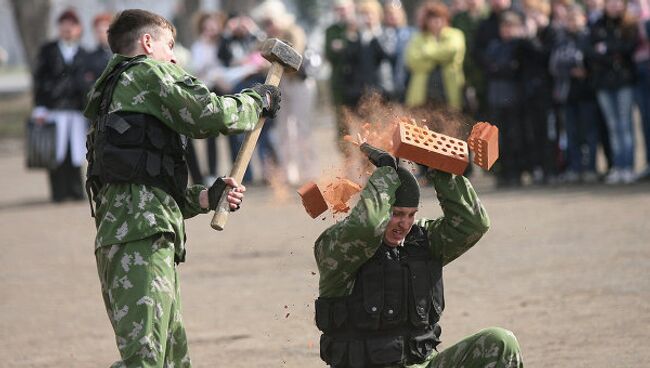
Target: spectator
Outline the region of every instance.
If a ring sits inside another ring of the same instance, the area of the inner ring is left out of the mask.
[[[488,61],[485,56],[486,46],[493,40],[499,38],[500,31],[500,15],[511,8],[511,0],[489,0],[490,10],[488,17],[482,21],[480,23],[476,32],[476,36],[474,42],[477,46],[476,51],[472,56],[482,69],[485,70],[485,66]]]
[[[349,134],[349,128],[345,120],[344,111],[346,106],[351,106],[344,96],[344,91],[346,88],[346,80],[351,72],[351,66],[346,57],[346,53],[348,49],[348,43],[357,38],[357,29],[355,9],[355,3],[351,0],[335,0],[333,9],[336,16],[336,21],[325,30],[325,47],[324,54],[331,67],[330,87],[336,116],[337,134],[336,140],[340,151],[348,158],[350,154],[349,145],[341,138],[345,135]]]
[[[584,2],[586,7],[587,25],[590,26],[594,24],[601,18],[603,14],[604,4],[604,0],[585,0]]]
[[[311,125],[313,121],[311,114],[315,101],[316,85],[315,80],[307,75],[303,67],[296,73],[288,73],[283,75],[280,85],[284,102],[282,108],[279,112],[274,129],[277,137],[277,141],[283,143],[278,145],[278,162],[281,168],[283,179],[293,185],[315,178],[317,174],[317,159],[311,138]],[[266,0],[252,11],[254,18],[258,19],[267,36],[281,39],[290,43],[296,51],[303,55],[306,47],[306,36],[304,30],[296,24],[294,15],[289,13],[284,4],[278,0]]]
[[[386,97],[386,91],[383,87],[391,76],[381,75],[380,68],[386,57],[379,40],[383,33],[382,25],[383,11],[380,3],[376,0],[363,0],[357,3],[358,31],[356,35],[348,41],[346,51],[346,60],[350,71],[346,78],[346,86],[344,94],[346,100],[346,104],[355,110],[363,96],[372,93],[379,93]]]
[[[606,183],[610,184],[621,183],[631,183],[635,181],[634,166],[634,141],[632,121],[633,88],[635,80],[635,68],[633,57],[638,41],[638,31],[636,23],[630,19],[626,12],[626,0],[606,0],[603,17],[594,23],[590,30],[590,44],[587,57],[599,104],[604,114],[608,129],[613,157],[613,166],[606,178]]]
[[[197,33],[198,37],[191,47],[191,61],[189,66],[195,76],[204,82],[211,92],[221,95],[231,92],[229,86],[224,85],[220,76],[223,72],[223,66],[217,55],[220,34],[223,26],[223,16],[219,13],[203,13],[198,15],[197,22]],[[206,146],[208,175],[204,177],[199,168],[199,167],[193,140],[188,139],[188,166],[192,180],[196,184],[200,184],[211,185],[216,180],[218,160],[217,153],[216,137],[205,138]]]
[[[107,32],[113,17],[113,15],[109,13],[100,13],[95,16],[93,20],[93,28],[95,39],[97,43],[95,50],[89,53],[86,64],[86,71],[84,75],[84,78],[88,84],[88,91],[103,72],[113,54],[108,43],[108,34]]]
[[[552,51],[549,68],[554,78],[555,84],[553,95],[555,100],[559,103],[563,114],[567,136],[568,169],[564,176],[567,182],[572,183],[581,180],[588,183],[597,182],[596,165],[596,152],[598,141],[598,108],[595,95],[589,83],[585,61],[584,50],[588,47],[589,37],[586,26],[586,17],[583,9],[578,5],[572,5],[568,8],[566,22],[566,31]]]
[[[265,79],[264,68],[268,64],[261,56],[257,49],[258,45],[266,36],[253,19],[245,15],[233,15],[226,22],[218,52],[219,58],[227,68],[224,72],[224,78],[232,88],[230,92],[234,93],[258,83],[263,83]],[[264,169],[268,161],[277,162],[277,157],[269,138],[269,131],[273,124],[273,120],[267,119],[258,140],[256,151],[260,158]],[[232,162],[234,162],[244,139],[244,134],[228,136]],[[244,176],[243,183],[251,183],[253,179],[253,171],[250,165]]]
[[[635,53],[634,58],[636,66],[637,76],[635,91],[636,102],[641,116],[642,124],[642,128],[644,133],[646,164],[646,168],[644,172],[640,174],[639,178],[645,180],[650,179],[650,36],[650,5],[647,1],[641,0],[635,0],[630,5],[634,5],[633,10],[636,17],[639,21],[639,31],[640,41]]]
[[[497,170],[497,183],[499,187],[516,186],[521,185],[522,158],[524,139],[522,132],[522,124],[520,120],[522,99],[520,86],[521,76],[521,66],[517,56],[520,40],[524,34],[523,22],[519,14],[508,11],[501,14],[500,19],[499,36],[491,40],[484,51],[487,85],[488,109],[491,120],[499,128],[500,166]]]
[[[66,199],[80,200],[84,198],[81,181],[81,166],[85,158],[86,149],[85,144],[88,124],[82,114],[87,85],[83,76],[88,56],[88,52],[81,47],[79,42],[82,31],[80,20],[75,10],[66,10],[57,18],[58,38],[42,46],[39,53],[33,78],[34,102],[35,106],[32,116],[38,124],[51,123],[56,124],[56,160],[58,164],[54,169],[49,170],[49,178],[52,202],[60,202]]]
[[[541,184],[547,182],[551,176],[556,174],[556,163],[557,151],[553,149],[557,144],[557,133],[553,139],[549,139],[549,121],[553,122],[552,117],[551,78],[548,69],[549,56],[554,32],[549,24],[550,5],[542,0],[527,0],[522,3],[525,23],[525,37],[518,42],[516,57],[520,66],[521,78],[521,102],[523,106],[521,123],[524,142],[526,149],[522,151],[523,169],[531,174],[534,184]]]
[[[465,40],[463,34],[460,30],[448,26],[449,17],[447,7],[441,3],[425,3],[419,10],[419,30],[408,44],[406,52],[406,59],[407,65],[411,72],[411,78],[407,89],[406,100],[406,105],[410,107],[424,106],[428,104],[441,105],[458,110],[462,109],[462,88],[464,84],[463,61],[465,54]]]
[[[412,27],[408,26],[405,12],[400,0],[392,0],[386,2],[383,9],[384,14],[383,31],[379,39],[380,44],[387,58],[390,77],[383,80],[388,82],[383,87],[391,101],[404,102],[405,92],[409,75],[408,74],[405,63],[405,49],[414,31]]]
[[[465,37],[466,56],[463,62],[463,71],[466,79],[464,89],[464,110],[477,120],[485,120],[486,118],[484,109],[486,108],[485,83],[484,76],[477,62],[477,56],[478,50],[475,43],[476,36],[479,25],[488,16],[488,9],[485,5],[485,0],[466,0],[466,10],[454,15],[451,23],[453,27],[461,30]]]

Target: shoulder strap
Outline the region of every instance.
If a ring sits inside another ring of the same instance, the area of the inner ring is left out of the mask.
[[[133,66],[141,62],[147,57],[144,55],[140,55],[131,59],[123,61],[117,65],[109,75],[107,79],[106,85],[102,91],[100,105],[98,113],[99,116],[104,115],[108,113],[108,109],[112,100],[113,93],[121,75],[128,69]]]
[[[140,55],[131,59],[120,62],[107,77],[106,83],[101,93],[101,99],[97,117],[92,124],[99,123],[94,128],[101,132],[104,128],[101,122],[106,120],[105,118],[108,113],[109,106],[112,100],[114,90],[121,74],[131,67],[141,62],[147,57],[144,55]],[[93,203],[93,198],[99,189],[99,184],[92,179],[93,168],[89,166],[88,171],[85,187],[91,210],[91,217],[95,218],[95,211]],[[92,153],[90,151],[95,149],[92,145],[87,145],[88,152],[87,157],[92,157]],[[89,159],[89,165],[91,164]]]

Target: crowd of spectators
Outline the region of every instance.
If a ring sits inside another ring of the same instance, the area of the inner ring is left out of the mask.
[[[337,21],[326,30],[325,56],[332,66],[331,90],[338,117],[339,137],[348,133],[342,111],[357,109],[362,95],[373,92],[382,94],[386,100],[402,103],[407,107],[425,107],[461,111],[472,121],[488,121],[500,128],[500,158],[496,172],[498,187],[521,186],[523,174],[528,174],[534,184],[570,183],[603,181],[609,184],[629,183],[650,177],[650,169],[634,172],[634,149],[633,108],[637,106],[641,118],[644,142],[650,142],[650,49],[648,41],[650,11],[647,0],[586,0],[585,5],[571,0],[523,0],[514,5],[508,0],[455,0],[448,6],[438,1],[425,1],[418,7],[413,28],[405,23],[407,17],[399,0],[386,0],[383,4],[375,0],[338,0],[333,3]],[[598,147],[604,152],[606,168],[599,171],[596,162]],[[645,143],[646,162],[650,162],[650,144]]]
[[[178,45],[179,62],[218,94],[230,94],[264,81],[268,65],[257,48],[266,37],[276,37],[291,43],[299,52],[312,55],[321,53],[331,66],[330,84],[340,151],[347,156],[349,147],[340,138],[349,132],[343,113],[357,110],[364,94],[375,93],[406,108],[445,109],[463,113],[468,121],[488,121],[499,127],[501,156],[495,171],[498,187],[519,186],[525,173],[537,184],[604,182],[610,184],[629,183],[650,177],[650,168],[635,173],[633,110],[638,107],[644,142],[650,142],[650,7],[645,0],[585,0],[584,5],[572,0],[521,0],[514,7],[510,0],[453,0],[450,7],[439,1],[422,1],[410,26],[409,17],[399,0],[334,0],[331,5],[335,21],[325,29],[323,50],[308,49],[304,30],[281,0],[265,0],[249,12],[239,14],[197,13],[195,41],[185,51]],[[58,36],[41,48],[34,74],[34,122],[57,124],[57,167],[50,170],[51,200],[83,199],[81,172],[88,124],[81,114],[87,92],[103,70],[111,55],[106,33],[112,14],[100,13],[92,21],[98,46],[92,51],[80,46],[81,22],[74,10],[67,10],[57,17]],[[265,124],[258,145],[259,163],[257,176],[249,168],[243,183],[250,183],[255,177],[265,183],[274,178],[295,186],[315,177],[318,166],[310,137],[317,89],[308,57],[303,69],[282,79],[283,104],[279,116]],[[188,162],[192,181],[210,185],[223,171],[218,169],[217,139],[208,139],[205,145],[207,160],[199,160],[194,142],[188,145]],[[244,136],[228,136],[230,160],[234,160]],[[599,146],[604,154],[606,167],[596,165]],[[650,162],[650,144],[645,144],[646,163]],[[205,161],[208,167],[202,171],[199,161]]]

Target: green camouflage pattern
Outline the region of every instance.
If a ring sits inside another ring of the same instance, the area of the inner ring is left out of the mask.
[[[396,191],[400,184],[396,171],[389,167],[380,167],[372,174],[360,196],[360,200],[345,219],[325,230],[315,242],[315,257],[320,274],[319,297],[339,297],[351,294],[358,269],[373,256],[382,243],[383,235],[391,215]],[[429,177],[437,193],[437,197],[444,215],[437,219],[419,219],[416,224],[426,229],[432,254],[445,265],[453,261],[477,243],[490,227],[489,218],[476,193],[466,178],[438,171],[431,171]],[[408,368],[445,368],[468,367],[523,368],[520,346],[512,332],[499,328],[488,328],[468,337],[440,352],[434,351],[423,363],[408,366]]]
[[[211,92],[204,84],[175,64],[147,58],[123,73],[115,89],[109,112],[123,111],[144,113],[155,116],[174,131],[192,138],[203,138],[220,134],[234,134],[252,130],[257,123],[262,109],[261,96],[248,88],[238,95],[218,96]],[[160,233],[166,233],[172,235],[177,256],[182,259],[185,252],[185,233],[183,220],[208,211],[199,207],[198,195],[205,187],[201,185],[189,187],[186,194],[186,203],[181,209],[172,197],[159,188],[134,184],[106,184],[95,198],[97,208],[95,220],[97,229],[96,248],[141,240]],[[84,113],[92,122],[97,117],[101,94],[108,76],[119,62],[129,59],[121,55],[114,55],[106,69],[88,95],[89,101]]]
[[[178,275],[174,261],[174,243],[167,235],[157,236],[132,242],[103,247],[96,251],[96,258],[104,303],[116,337],[117,346],[121,356],[121,360],[113,364],[112,368],[138,367],[143,368],[165,367],[186,368],[191,366],[187,344],[187,339],[180,312],[181,306]]]
[[[459,342],[440,352],[434,352],[424,363],[407,366],[410,368],[453,368],[466,367],[471,368],[475,367],[496,368],[523,368],[523,361],[519,344],[516,338],[512,332],[501,328],[493,328],[495,327],[482,330],[475,334],[465,338]]]
[[[324,297],[337,297],[349,295],[352,291],[357,270],[372,257],[381,244],[384,232],[391,215],[392,204],[395,200],[395,192],[400,184],[396,171],[389,167],[380,167],[372,174],[360,195],[360,199],[348,217],[327,229],[320,235],[315,244],[315,257],[320,274],[319,285],[319,296]],[[429,177],[433,184],[444,215],[437,219],[419,219],[416,224],[426,229],[433,256],[442,260],[445,265],[457,258],[473,246],[489,228],[489,218],[476,193],[466,178],[438,171],[431,171]]]

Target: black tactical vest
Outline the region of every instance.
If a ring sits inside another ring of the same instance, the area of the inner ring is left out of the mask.
[[[147,114],[121,111],[107,114],[119,76],[130,67],[140,62],[145,57],[136,57],[118,65],[108,77],[101,98],[100,108],[96,120],[92,122],[91,130],[87,140],[87,159],[89,164],[87,174],[86,188],[90,199],[107,183],[120,183],[143,184],[160,188],[172,196],[179,206],[183,207],[185,191],[188,183],[188,173],[185,158],[186,138],[172,130],[154,116]]]
[[[441,330],[437,323],[444,308],[444,303],[441,261],[432,257],[425,229],[414,225],[403,246],[392,249],[384,245],[358,271],[352,293],[346,297],[318,298],[315,305],[317,326],[323,332],[320,343],[321,358],[332,367],[378,367],[422,363],[438,344]]]

